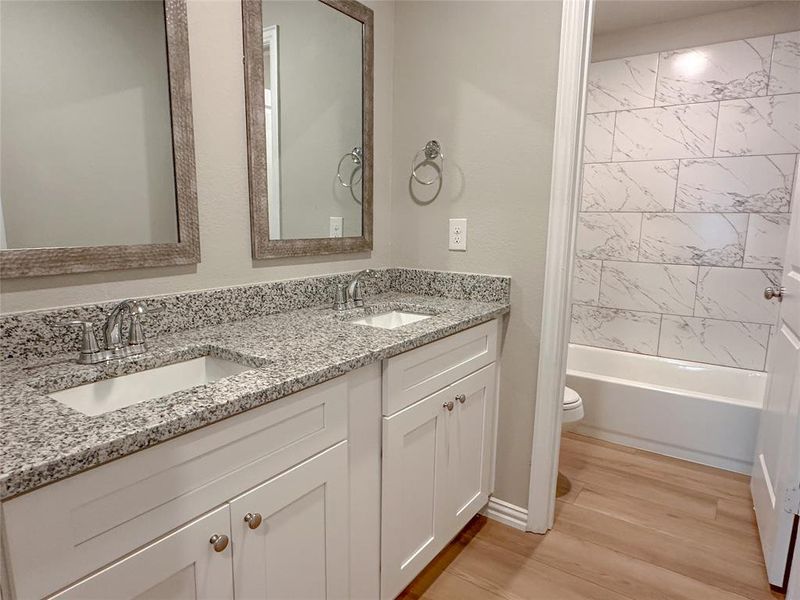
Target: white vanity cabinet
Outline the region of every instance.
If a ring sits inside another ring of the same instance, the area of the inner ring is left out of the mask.
[[[487,502],[492,489],[494,447],[495,443],[497,324],[493,322],[449,337],[387,361],[384,370],[384,409],[395,407],[399,409],[383,418],[381,578],[381,598],[393,599],[436,555]],[[386,397],[387,375],[396,379],[399,399]],[[444,388],[416,400],[411,390],[430,391],[431,380]]]
[[[116,460],[4,501],[0,507],[3,541],[0,550],[2,600],[32,600],[37,598],[124,600],[157,598],[235,600],[377,599],[395,597],[487,502],[492,489],[495,440],[498,322],[494,320],[431,343]]]
[[[122,599],[158,597],[283,599],[316,597],[339,598],[376,598],[379,593],[380,472],[380,365],[374,364],[268,404],[3,502],[2,513],[5,542],[3,573],[3,600],[31,600],[44,597]],[[262,523],[252,530],[244,520],[246,513],[260,513]],[[227,536],[225,547],[210,542],[214,535]]]

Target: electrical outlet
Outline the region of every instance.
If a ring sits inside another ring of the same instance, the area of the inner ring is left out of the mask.
[[[449,250],[456,251],[467,251],[467,219],[463,218],[457,219],[449,219]]]
[[[334,217],[330,217],[329,232],[329,237],[334,238],[338,238],[343,237],[343,217]]]

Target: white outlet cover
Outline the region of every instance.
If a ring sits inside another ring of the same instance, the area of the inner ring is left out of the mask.
[[[330,216],[329,233],[329,237],[334,238],[339,238],[343,237],[343,217],[339,216],[338,217]]]
[[[449,220],[449,250],[458,251],[467,251],[467,218],[455,218]]]

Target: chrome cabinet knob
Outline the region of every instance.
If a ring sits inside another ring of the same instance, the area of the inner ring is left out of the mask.
[[[456,395],[455,399],[462,404],[464,404],[466,400],[466,395],[464,394],[460,394]]]
[[[781,301],[786,290],[786,288],[782,286],[778,287],[769,286],[764,289],[764,297],[769,300],[776,298]]]
[[[257,513],[247,513],[244,517],[244,522],[246,522],[251,530],[257,529],[261,525],[262,521],[262,514],[255,512]]]
[[[214,534],[209,540],[209,542],[212,546],[215,552],[219,553],[224,551],[228,546],[229,540],[228,536],[221,534]]]
[[[449,401],[442,404],[443,408],[445,408],[449,411],[452,411],[454,407],[454,403],[453,401]]]

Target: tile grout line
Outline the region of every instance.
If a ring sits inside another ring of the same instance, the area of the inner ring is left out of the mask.
[[[764,323],[751,321],[726,319],[718,317],[688,315],[669,312],[662,312],[639,309],[631,309],[593,305],[573,301],[573,305],[594,309],[599,309],[618,312],[626,312],[645,315],[651,315],[668,316],[682,318],[692,318],[700,320],[706,320],[725,323],[771,327],[772,323]]]
[[[789,152],[784,152],[736,154],[716,156],[689,156],[666,158],[655,158],[637,159],[598,161],[584,161],[584,164],[600,164],[604,165],[615,164],[653,162],[660,162],[680,160],[711,160],[734,159],[753,157],[793,156],[797,155],[798,151],[791,151]]]
[[[666,109],[685,106],[689,106],[705,104],[711,104],[716,102],[729,101],[756,100],[768,97],[797,95],[799,92],[793,90],[788,92],[782,92],[774,94],[759,95],[741,96],[728,97],[720,99],[705,99],[692,102],[688,102],[648,106],[598,111],[587,113],[587,115],[596,115],[607,114],[613,112],[628,112],[650,110],[655,108],[660,109]]]

